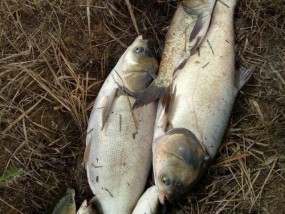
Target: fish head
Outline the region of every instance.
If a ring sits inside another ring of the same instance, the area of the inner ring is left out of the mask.
[[[126,87],[130,90],[134,92],[138,92],[146,88],[156,76],[158,69],[158,62],[154,53],[153,47],[148,40],[142,38],[142,36],[138,36],[132,44],[128,49],[124,58],[124,67],[122,76],[121,76]]]
[[[130,47],[130,51],[128,51],[126,58],[126,60],[135,62],[136,63],[144,63],[142,64],[148,63],[144,61],[147,60],[147,61],[150,59],[155,58],[154,50],[152,44],[146,39],[144,39],[142,35],[141,35],[137,37],[131,45]]]
[[[157,186],[159,195],[159,200],[163,205],[166,199],[171,203],[186,195],[200,177],[206,167],[206,163],[209,158],[208,153],[192,132],[183,128],[177,128],[169,131],[164,135],[156,140],[153,147],[153,162],[155,182]]]

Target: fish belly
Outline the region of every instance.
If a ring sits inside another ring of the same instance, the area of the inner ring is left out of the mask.
[[[101,124],[98,120],[100,111],[93,110],[89,122],[88,135],[90,143],[90,149],[87,167],[87,173],[89,184],[93,192],[98,198],[101,204],[105,214],[130,213],[133,209],[144,189],[151,164],[151,145],[152,141],[156,108],[156,104],[151,104],[135,110],[133,115],[131,112],[131,106],[134,99],[121,95],[116,97],[112,105],[110,113],[103,130],[101,130]]]
[[[231,114],[232,107],[237,93],[235,85],[235,55],[234,51],[233,8],[228,8],[221,4],[217,3],[212,19],[211,25],[206,37],[201,45],[199,53],[190,57],[185,66],[177,75],[177,78],[173,81],[176,88],[176,94],[172,112],[170,116],[170,123],[173,128],[186,128],[193,132],[200,141],[204,144],[208,151],[211,158],[213,159],[220,145]]]

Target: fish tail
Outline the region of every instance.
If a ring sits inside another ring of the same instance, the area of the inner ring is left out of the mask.
[[[140,93],[136,99],[136,100],[133,105],[133,109],[135,109],[143,106],[153,102],[158,99],[162,97],[165,91],[166,87],[159,83],[156,78],[142,93]]]

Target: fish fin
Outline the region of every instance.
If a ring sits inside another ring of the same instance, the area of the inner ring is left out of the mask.
[[[204,39],[207,33],[211,22],[212,16],[213,11],[216,4],[216,0],[211,0],[209,7],[207,10],[199,14],[195,25],[190,35],[189,42],[190,40],[190,47],[192,47],[190,51],[190,56],[192,56],[196,52],[199,47],[201,43]]]
[[[165,90],[165,87],[159,86],[159,85],[155,79],[144,91],[140,93],[133,105],[133,109],[135,109],[139,107],[141,107],[155,101],[156,100],[162,96]]]
[[[189,42],[191,43],[197,36],[201,30],[204,24],[205,24],[205,20],[204,17],[199,17],[196,22],[194,26],[190,35],[190,37]]]
[[[167,114],[165,112],[165,108],[162,108],[160,112],[158,112],[159,116],[157,122],[158,120],[157,125],[158,129],[159,127],[160,132],[159,136],[163,135],[164,134],[165,134],[167,126]]]
[[[210,14],[206,16],[199,16],[199,17],[191,33],[189,41],[190,41],[190,45],[191,49],[190,50],[190,54],[191,56],[194,55],[202,42],[207,33],[210,24],[211,18],[211,14]]]
[[[86,137],[86,147],[84,153],[83,160],[83,164],[86,169],[87,164],[89,160],[90,148],[91,144],[90,140],[91,142],[91,136],[89,132]]]
[[[156,72],[157,74],[157,69],[159,68],[152,66],[153,67],[149,68],[147,72],[149,73],[150,77],[154,80],[157,76]]]
[[[170,124],[170,119],[173,108],[174,102],[175,101],[176,87],[175,87],[173,91],[173,87],[171,84],[165,91],[161,102],[163,109],[160,114],[159,125],[164,132],[166,132],[167,129]]]
[[[181,71],[187,62],[189,58],[189,57],[185,58],[178,66],[174,71],[173,74],[173,80],[176,78],[179,72],[180,71]]]
[[[249,68],[245,68],[243,67],[239,68],[236,72],[235,79],[235,85],[238,90],[240,90],[250,78],[252,75],[255,69],[255,66],[250,66]]]
[[[108,116],[110,112],[112,105],[113,102],[118,88],[116,87],[114,87],[107,96],[103,96],[103,98],[101,100],[101,104],[102,108],[101,106],[102,113],[101,130],[103,130],[105,124]]]

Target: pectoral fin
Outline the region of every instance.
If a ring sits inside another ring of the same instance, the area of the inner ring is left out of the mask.
[[[190,46],[191,48],[190,53],[191,57],[196,52],[207,33],[209,28],[212,16],[212,13],[215,6],[216,2],[215,0],[211,0],[210,4],[207,9],[202,12],[201,11],[199,15],[196,23],[190,35],[189,42],[190,40]]]
[[[162,109],[159,113],[159,115],[158,126],[165,132],[166,132],[170,124],[170,120],[173,109],[174,101],[175,103],[176,87],[172,90],[173,88],[171,84],[165,91],[162,101],[161,100]]]
[[[101,130],[103,130],[105,124],[108,116],[110,112],[117,90],[118,89],[114,87],[109,93],[108,95],[102,97],[101,102],[102,121],[101,122],[102,126],[101,124]]]
[[[255,69],[255,66],[249,66],[251,67],[247,68],[242,67],[236,71],[235,80],[235,85],[238,90],[240,90],[250,78],[253,73]]]
[[[83,163],[83,164],[86,169],[87,164],[89,160],[90,149],[91,143],[91,136],[89,132],[86,137],[86,147],[84,152]]]
[[[197,50],[205,37],[209,27],[211,19],[211,14],[208,15],[199,17],[191,33],[189,41],[190,41],[190,45],[191,49],[190,50],[190,54],[191,56],[194,55]]]
[[[135,109],[139,107],[141,107],[150,103],[153,102],[159,98],[163,95],[166,88],[167,87],[161,86],[158,83],[157,79],[153,81],[143,92],[139,94],[138,98],[136,100],[133,105],[133,109]]]
[[[153,67],[149,69],[148,68],[148,72],[152,79],[154,80],[155,79],[157,75],[156,76],[157,68],[153,68]]]

